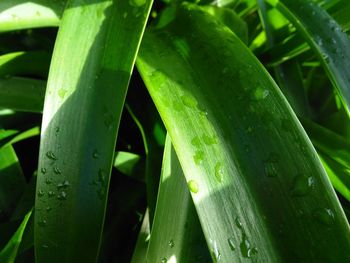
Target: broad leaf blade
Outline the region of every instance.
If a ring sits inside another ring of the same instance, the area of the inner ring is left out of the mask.
[[[168,136],[166,142],[164,151],[161,180],[158,195],[155,215],[147,257],[147,262],[173,261],[180,262],[205,262],[210,261],[210,256],[208,252],[198,218],[179,162],[174,149],[171,144],[171,140]]]
[[[140,41],[152,1],[127,1],[121,0],[95,1],[73,0],[68,3],[62,19],[51,64],[44,107],[35,210],[35,250],[37,262],[93,262],[97,260],[107,198],[109,179],[113,158],[117,132],[129,80]]]
[[[170,135],[188,183],[207,242],[214,259],[224,262],[243,262],[254,256],[259,262],[331,261],[344,261],[350,245],[348,224],[335,194],[315,151],[297,119],[276,85],[258,61],[234,34],[191,5],[183,5],[179,10],[177,19],[167,27],[159,30],[149,30],[144,38],[137,65]],[[230,244],[237,249],[232,251]]]

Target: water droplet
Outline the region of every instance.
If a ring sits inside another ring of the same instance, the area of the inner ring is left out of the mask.
[[[168,245],[172,248],[173,248],[175,244],[172,238],[168,243]]]
[[[278,174],[277,168],[278,166],[278,155],[274,153],[271,153],[268,158],[268,159],[264,161],[264,167],[265,175],[268,177],[276,177]]]
[[[192,180],[191,179],[188,183],[188,186],[191,192],[196,193],[198,193],[199,189],[199,187],[196,181]]]
[[[60,169],[56,166],[54,168],[54,173],[57,174],[61,174],[62,173]]]
[[[41,246],[43,249],[48,249],[49,247],[49,246],[45,244]]]
[[[256,256],[258,253],[258,249],[255,247],[254,247],[248,250],[248,258],[250,258]]]
[[[228,238],[228,242],[229,246],[232,251],[235,251],[236,247],[234,243],[234,242],[233,238]]]
[[[95,159],[99,158],[99,154],[97,149],[96,148],[93,152],[92,157]]]
[[[44,219],[38,222],[39,227],[40,226],[43,227],[47,225],[47,221]]]
[[[60,131],[60,127],[57,126],[55,129],[56,136]]]
[[[137,7],[141,7],[146,4],[146,0],[129,0],[129,4],[132,6]]]
[[[203,162],[204,156],[204,152],[200,150],[196,150],[198,151],[195,151],[195,155],[193,157],[195,164],[199,165],[200,164]]]
[[[236,217],[235,222],[236,226],[240,229],[242,229],[243,226],[241,221],[239,217]]]
[[[314,177],[310,176],[307,176],[303,174],[298,174],[294,179],[293,186],[290,193],[291,193],[291,195],[296,197],[303,196],[307,195],[313,188],[315,184],[315,180]]]
[[[242,256],[248,258],[250,257],[249,252],[250,248],[251,250],[251,245],[249,239],[248,241],[247,237],[245,233],[243,233],[242,240],[240,244],[240,248]]]
[[[46,174],[47,170],[46,168],[41,168],[41,173]]]
[[[65,99],[64,98],[67,92],[67,90],[63,88],[62,88],[58,90],[58,94],[61,99]]]
[[[221,182],[223,178],[224,171],[223,170],[223,166],[221,162],[217,162],[215,166],[215,177],[218,182]]]
[[[254,90],[253,95],[253,99],[258,100],[262,100],[266,98],[269,94],[269,90],[262,88],[264,87],[259,86]]]
[[[105,127],[109,130],[111,129],[113,125],[114,119],[113,115],[109,114],[108,116],[108,113],[105,117],[104,121]]]
[[[105,185],[106,179],[107,178],[107,174],[106,170],[102,169],[99,169],[98,174],[98,182],[102,183],[101,184],[101,185]]]
[[[52,160],[57,160],[57,158],[55,154],[51,151],[49,151],[46,153],[46,157]]]
[[[167,261],[168,261],[166,257],[165,257],[161,259],[161,263],[167,263]]]
[[[43,190],[39,190],[38,193],[39,198],[40,197],[44,196],[45,192]]]
[[[197,103],[196,99],[192,96],[188,95],[183,95],[182,94],[181,99],[184,105],[190,108],[194,109],[196,108],[198,103]]]
[[[197,136],[195,137],[191,140],[191,144],[196,147],[197,147],[197,148],[201,146],[201,141],[199,137]]]
[[[211,253],[213,256],[214,262],[216,262],[220,261],[221,257],[221,253],[220,252],[216,241],[210,239],[211,247]]]
[[[48,194],[49,197],[52,197],[56,194],[52,191],[49,191]]]
[[[320,223],[326,226],[330,226],[334,224],[335,218],[334,214],[332,210],[328,208],[323,208],[316,210],[313,214],[314,218]]]
[[[45,183],[48,185],[52,183],[52,179],[50,178],[46,178]]]
[[[59,200],[66,200],[67,198],[67,193],[64,191],[62,191],[62,193],[61,191],[57,197]]]
[[[215,135],[211,136],[207,135],[203,135],[203,140],[206,145],[210,145],[217,144],[217,137]]]
[[[70,184],[68,184],[70,183],[66,180],[61,183],[57,184],[57,189],[67,188]]]

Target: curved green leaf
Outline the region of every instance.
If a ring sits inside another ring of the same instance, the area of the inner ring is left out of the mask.
[[[314,262],[321,261],[334,262],[350,260],[347,252],[350,246],[349,226],[331,185],[312,145],[293,112],[271,77],[247,48],[236,36],[193,5],[182,5],[174,22],[165,28],[150,30],[145,34],[137,65],[170,135],[185,175],[210,250],[214,260],[225,262],[246,262],[250,257],[259,262]]]
[[[110,173],[112,165],[117,132],[129,80],[140,41],[152,1],[97,0],[70,0],[65,10],[60,27],[51,64],[44,106],[35,209],[35,244],[36,262],[96,262],[97,260],[105,212]]]
[[[19,246],[20,246],[23,234],[26,228],[27,223],[31,215],[32,211],[29,211],[25,216],[21,224],[13,236],[3,250],[0,251],[0,262],[13,263],[14,263],[16,258]]]
[[[322,8],[311,1],[305,0],[283,0],[279,1],[275,0],[266,0],[270,3],[277,7],[294,25],[302,34],[311,47],[316,53],[322,62],[327,73],[335,89],[341,96],[348,115],[350,115],[349,109],[350,105],[350,39],[335,20]]]
[[[30,28],[47,27],[58,26],[60,22],[60,18],[66,4],[67,0],[37,0],[33,1],[21,0],[2,0],[0,3],[0,32],[5,32],[14,30],[18,30]]]
[[[171,139],[167,137],[166,143],[164,151],[161,181],[158,194],[155,216],[151,234],[147,256],[147,262],[171,262],[175,260],[178,262],[205,262],[210,261],[210,256],[207,250],[196,212],[179,162],[174,149],[171,144]]]
[[[15,77],[11,78],[0,78],[0,108],[6,108],[18,111],[38,112],[42,112],[44,100],[45,91],[46,87],[46,82],[44,81],[26,78],[20,78]]]

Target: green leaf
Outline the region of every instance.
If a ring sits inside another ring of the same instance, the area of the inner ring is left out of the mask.
[[[70,0],[67,5],[61,23],[51,64],[44,106],[35,209],[35,246],[36,262],[96,262],[98,255],[107,199],[108,188],[118,127],[129,80],[152,1],[130,1],[118,0],[97,1],[93,0]]]
[[[0,148],[0,221],[2,221],[10,218],[12,213],[15,208],[17,202],[20,198],[25,186],[25,180],[16,154],[12,146],[9,146]]]
[[[13,263],[14,263],[16,258],[18,249],[21,243],[22,237],[26,227],[28,221],[30,217],[32,212],[30,210],[25,216],[21,224],[13,236],[3,250],[0,251],[0,262]]]
[[[243,43],[226,28],[221,26],[193,5],[182,5],[174,22],[165,28],[146,31],[137,64],[139,70],[167,128],[184,172],[202,227],[209,248],[214,260],[225,262],[244,262],[249,257],[261,262],[313,262],[321,261],[334,262],[348,260],[347,253],[350,246],[349,226],[336,196],[319,159],[308,138],[290,107],[274,82],[266,71]],[[235,251],[231,250],[230,243],[236,247]]]
[[[198,218],[179,162],[174,149],[171,144],[170,138],[168,137],[165,145],[161,180],[158,195],[155,216],[151,234],[147,256],[147,262],[170,262],[176,260],[176,262],[205,262],[210,261],[210,256],[208,252]]]
[[[280,1],[274,0],[266,0],[270,3],[277,7],[294,25],[300,32],[311,47],[315,51],[322,63],[336,91],[340,94],[348,115],[349,115],[350,97],[350,39],[337,22],[322,8],[311,1],[305,0],[284,0]]]
[[[124,174],[138,179],[142,181],[144,181],[144,174],[143,172],[145,168],[145,165],[144,160],[142,160],[140,155],[129,152],[118,151],[120,152],[116,152],[113,166],[119,171]]]
[[[64,9],[67,0],[37,0],[33,1],[21,0],[2,0],[0,3],[0,32],[4,32],[31,28],[46,27],[58,26],[60,21],[60,17]]]
[[[46,82],[44,81],[26,78],[20,78],[15,77],[11,78],[0,78],[0,108],[6,108],[18,111],[35,112],[42,112],[45,92],[46,86]]]
[[[51,56],[48,52],[44,51],[29,51],[27,52],[15,52],[7,54],[0,56],[0,76],[4,76],[7,77],[15,75],[26,75],[24,76],[32,75],[41,77],[46,78],[48,71],[48,66],[50,62]],[[33,63],[34,60],[37,63]]]

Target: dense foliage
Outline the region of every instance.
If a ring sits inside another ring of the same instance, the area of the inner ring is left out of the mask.
[[[350,2],[346,0],[199,0],[195,1],[167,0],[1,0],[0,9],[0,262],[136,262],[350,262],[350,231],[347,216],[350,198],[350,38]]]

